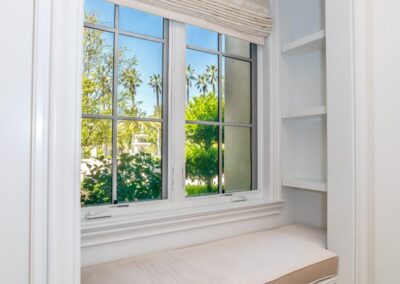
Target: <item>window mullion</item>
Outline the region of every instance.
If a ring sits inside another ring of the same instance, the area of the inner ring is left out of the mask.
[[[168,112],[168,82],[169,78],[168,74],[169,58],[169,21],[165,19],[163,21],[163,51],[162,88],[162,140],[161,144],[162,172],[162,186],[161,199],[168,199],[168,175],[169,171],[168,167],[169,163],[168,161],[169,157],[168,152],[168,131],[169,127]]]
[[[218,86],[217,90],[218,94],[218,121],[220,124],[218,128],[219,133],[218,138],[218,193],[223,193],[222,180],[223,167],[222,162],[223,158],[222,149],[222,144],[223,136],[222,138],[223,133],[222,128],[223,128],[222,121],[223,120],[222,113],[222,99],[223,101],[222,92],[222,57],[222,35],[218,33]]]
[[[258,127],[257,122],[257,83],[258,85],[257,78],[257,46],[251,43],[251,104],[251,120],[252,118],[251,125],[252,125],[251,130],[251,177],[252,175],[251,182],[251,189],[255,191],[258,187],[257,178],[258,180],[258,169],[257,164],[258,158],[257,160],[258,153],[257,149],[258,145],[257,141],[258,137],[257,128]]]
[[[177,207],[182,206],[182,204],[185,199],[185,138],[186,98],[185,76],[186,72],[186,27],[184,24],[176,22],[170,22],[169,47],[170,45],[169,59],[171,63],[169,66],[169,88],[170,108],[169,117],[170,125],[169,129],[171,146],[170,165],[173,169],[172,174],[171,191],[172,199]]]
[[[118,110],[117,106],[118,104],[118,65],[119,61],[118,57],[119,45],[119,6],[115,4],[115,16],[114,23],[115,27],[114,40],[114,53],[113,55],[114,59],[113,72],[113,94],[112,111],[113,115],[112,124],[112,204],[118,204],[117,193],[117,136],[118,120],[117,122]]]

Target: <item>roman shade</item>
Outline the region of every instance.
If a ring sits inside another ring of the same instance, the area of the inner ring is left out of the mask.
[[[267,0],[108,0],[111,2],[158,15],[163,17],[169,19],[188,24],[194,25],[221,33],[229,35],[258,44],[264,44],[264,40],[272,29],[272,22],[269,13],[268,4]]]

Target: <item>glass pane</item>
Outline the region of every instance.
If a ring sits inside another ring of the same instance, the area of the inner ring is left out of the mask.
[[[186,112],[186,119],[196,121],[218,121],[218,115],[218,56],[211,54],[187,49],[186,60],[187,60],[186,75],[186,99],[187,103]]]
[[[123,116],[140,117],[161,117],[162,103],[162,87],[163,45],[159,43],[141,39],[124,36],[119,36],[120,51],[119,58],[119,84],[118,91],[119,95],[118,106],[118,113]]]
[[[194,196],[214,194],[218,194],[218,127],[216,126],[192,124],[186,124],[186,173],[185,184],[186,196]]]
[[[226,122],[247,123],[251,123],[251,64],[248,62],[227,58],[223,58],[223,64],[222,77],[223,85],[223,120]]]
[[[196,47],[209,49],[217,51],[218,49],[218,33],[197,27],[189,25],[187,25],[187,44]]]
[[[82,112],[85,114],[111,114],[112,112],[113,75],[113,34],[92,29],[86,28],[84,29],[83,46],[83,63],[82,86]]]
[[[233,192],[238,191],[251,190],[251,132],[250,128],[225,126],[224,128],[223,149],[223,187],[226,192]]]
[[[242,40],[229,36],[224,35],[222,38],[222,51],[229,54],[234,55],[250,58],[250,43],[246,41]]]
[[[114,27],[114,4],[107,1],[97,0],[85,0],[85,5],[84,16],[85,22],[110,27]]]
[[[112,125],[111,120],[97,119],[82,119],[81,138],[81,205],[84,206],[93,205],[110,204],[112,199],[112,165],[111,161],[112,149]]]
[[[161,38],[163,37],[163,18],[161,17],[150,14],[144,12],[121,6],[120,5],[119,14],[119,27],[121,30],[139,34],[151,36]]]
[[[125,202],[151,200],[160,199],[162,190],[161,159],[162,146],[161,145],[162,138],[161,123],[155,122],[123,121],[118,122],[118,129],[117,142],[118,140],[117,159],[118,163],[117,170],[117,196],[118,202]]]

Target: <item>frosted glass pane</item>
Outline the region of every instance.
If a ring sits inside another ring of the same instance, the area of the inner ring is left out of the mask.
[[[228,126],[224,127],[223,152],[223,187],[226,192],[230,192],[251,190],[251,176],[252,178],[251,169],[251,129],[246,127],[235,127]]]
[[[225,122],[247,123],[251,123],[251,65],[249,62],[228,58],[223,58],[223,78],[222,80],[224,85],[222,89],[223,91],[223,105],[224,107],[223,118]]]
[[[240,56],[248,58],[250,58],[250,43],[246,41],[235,38],[230,36],[225,36],[225,34],[222,38],[223,53],[224,52],[233,55]]]

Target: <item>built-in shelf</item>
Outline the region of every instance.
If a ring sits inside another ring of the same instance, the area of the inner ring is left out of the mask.
[[[325,42],[325,30],[321,30],[319,31],[314,33],[303,37],[288,43],[282,45],[282,53],[289,55],[298,55],[310,52],[315,50],[320,49],[324,46]]]
[[[286,187],[308,190],[322,192],[326,192],[327,190],[327,186],[325,182],[321,181],[303,178],[296,177],[293,177],[289,178],[283,178],[282,181],[282,185]]]
[[[306,118],[310,118],[322,116],[326,115],[327,111],[325,106],[319,106],[321,107],[316,107],[306,108],[301,110],[288,112],[283,114],[282,117],[282,119],[287,119]]]

